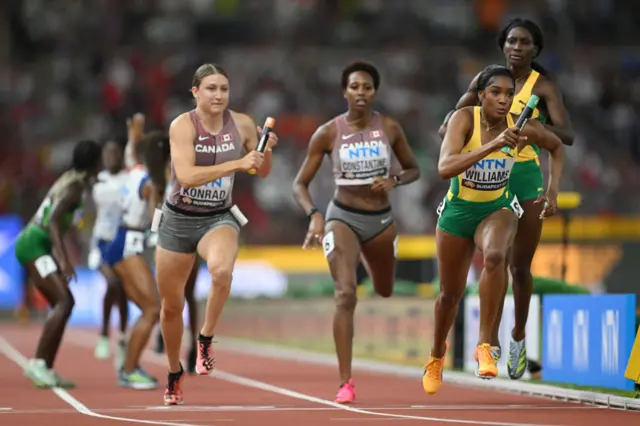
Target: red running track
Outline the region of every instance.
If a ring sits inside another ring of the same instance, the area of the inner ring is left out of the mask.
[[[421,424],[440,425],[458,424],[507,426],[640,425],[640,413],[623,411],[498,392],[482,389],[445,385],[436,396],[428,396],[423,392],[418,371],[415,380],[392,376],[357,372],[354,377],[357,385],[357,403],[348,408],[330,402],[337,390],[336,369],[308,363],[287,361],[221,350],[217,352],[217,366],[221,369],[211,377],[187,377],[184,383],[185,405],[177,407],[163,407],[162,402],[162,389],[151,391],[136,391],[119,388],[111,361],[98,361],[93,356],[96,333],[70,329],[65,337],[56,368],[63,376],[76,381],[79,388],[67,392],[36,389],[23,375],[12,347],[25,357],[32,355],[40,328],[32,326],[4,326],[0,328],[0,354],[0,366],[4,374],[0,405],[0,424],[27,426],[42,426],[43,422],[55,425],[80,426],[131,423],[172,426],[235,425],[280,426],[290,422],[307,426],[386,424],[395,424],[399,421],[408,426]],[[163,381],[165,372],[163,357],[147,351],[142,366]]]

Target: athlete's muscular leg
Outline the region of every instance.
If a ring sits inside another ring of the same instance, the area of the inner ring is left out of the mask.
[[[121,277],[126,295],[142,312],[131,330],[127,351],[123,367],[124,372],[129,373],[139,366],[141,355],[149,340],[150,335],[160,316],[160,304],[158,298],[155,279],[152,272],[141,254],[121,260],[114,268],[117,274]]]
[[[121,334],[125,334],[128,321],[128,308],[127,299],[123,289],[122,284],[113,269],[105,264],[100,265],[100,271],[106,281],[107,287],[103,302],[103,321],[101,333],[102,336],[108,337],[110,328],[110,316],[112,307],[117,304],[120,316],[120,330]]]
[[[479,344],[491,342],[497,315],[504,297],[506,278],[506,271],[507,257],[517,229],[518,218],[511,210],[502,209],[493,213],[484,219],[478,227],[474,237],[476,245],[481,248],[484,264],[479,283],[480,311],[480,327]]]
[[[362,254],[363,262],[373,283],[373,286],[377,294],[382,297],[390,297],[393,292],[396,262],[395,253],[395,240],[397,235],[395,223],[386,229],[381,233],[372,239],[362,244]]]
[[[354,315],[357,302],[356,289],[356,271],[360,254],[360,245],[356,235],[346,224],[338,221],[328,221],[325,226],[325,236],[323,242],[323,248],[328,261],[334,285],[335,309],[333,323],[333,332],[341,382],[345,383],[351,378],[352,350],[354,330]]]
[[[227,225],[222,225],[208,232],[200,241],[197,248],[201,257],[205,260],[212,279],[212,284],[207,301],[204,319],[200,334],[206,337],[212,337],[224,306],[229,296],[233,272],[238,250],[238,232],[234,227]]]
[[[195,253],[182,253],[167,250],[158,245],[156,249],[156,272],[157,282],[161,303],[161,315],[160,319],[162,334],[170,372],[176,373],[180,372],[180,351],[184,326],[182,316],[185,300],[185,287],[195,260]]]
[[[69,289],[66,279],[58,272],[53,273],[45,278],[41,278],[33,262],[27,266],[30,278],[35,286],[42,294],[52,308],[44,324],[35,354],[35,358],[44,360],[48,368],[52,368],[62,340],[67,323],[71,315],[75,302],[72,294]]]
[[[530,301],[533,289],[533,277],[531,271],[531,265],[540,240],[543,222],[539,218],[545,203],[534,204],[534,199],[521,202],[525,214],[519,220],[517,233],[513,245],[510,261],[510,269],[513,281],[513,289],[515,313],[515,324],[512,334],[514,340],[521,341],[525,336],[525,330],[528,317]]]
[[[430,354],[436,358],[442,358],[446,350],[446,339],[456,317],[460,301],[463,296],[466,285],[468,272],[470,267],[475,247],[472,240],[446,233],[438,227],[436,231],[436,238],[439,280],[440,280],[440,291],[435,304],[434,313],[435,322],[434,327],[434,339]]]
[[[496,318],[494,324],[491,341],[491,346],[495,346],[502,347],[499,338],[499,330],[501,322],[506,295],[508,290],[509,273],[509,265],[505,263],[505,281],[503,285],[504,287],[501,302],[499,306],[498,312],[496,314]]]
[[[187,281],[185,289],[185,297],[188,307],[189,327],[190,333],[189,340],[191,345],[190,352],[191,350],[190,358],[197,348],[198,322],[198,318],[197,303],[195,297],[195,286],[199,269],[197,260],[193,266],[191,273]]]
[[[524,340],[530,301],[533,289],[533,278],[531,272],[531,265],[540,239],[542,228],[542,222],[539,218],[544,203],[534,203],[535,199],[531,199],[520,203],[524,210],[523,216],[519,219],[517,231],[510,254],[508,267],[512,277],[512,282],[514,302],[515,324],[511,334],[516,341]],[[494,336],[497,341],[504,301],[504,297],[494,328]]]

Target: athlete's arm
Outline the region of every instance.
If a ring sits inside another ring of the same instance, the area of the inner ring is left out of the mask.
[[[461,154],[461,151],[467,141],[469,134],[473,128],[473,115],[466,109],[455,111],[448,124],[448,128],[442,143],[438,165],[438,173],[442,179],[448,179],[458,175],[478,161],[493,151],[488,144],[479,149],[466,154]]]
[[[473,79],[470,84],[467,90],[461,97],[456,105],[456,110],[458,110],[468,106],[477,106],[479,102],[479,99],[477,91],[477,82],[479,77],[481,73],[478,73]]]
[[[454,113],[450,121],[449,126],[442,144],[438,166],[438,173],[442,179],[448,179],[457,176],[485,157],[492,152],[506,145],[515,146],[519,139],[513,129],[507,129],[495,139],[479,148],[468,153],[461,154],[462,149],[466,143],[473,128],[473,117],[471,109],[465,108]]]
[[[148,179],[144,184],[141,190],[142,199],[146,201],[147,205],[147,211],[149,218],[149,223],[153,222],[153,217],[155,213],[155,209],[158,208],[163,199],[162,195],[163,195],[164,188],[159,188],[153,183],[151,179]]]
[[[137,149],[137,145],[144,136],[145,115],[141,113],[136,113],[133,118],[127,119],[127,143],[124,151],[125,167],[132,167],[142,161],[138,158]]]
[[[560,181],[563,170],[565,155],[565,148],[560,138],[553,132],[548,129],[537,120],[530,120],[527,124],[523,133],[524,135],[531,134],[528,138],[527,143],[536,144],[541,148],[548,151],[551,159],[547,192],[548,197],[556,198],[559,190]]]
[[[182,187],[187,188],[200,186],[226,176],[230,176],[235,172],[243,170],[238,161],[230,161],[219,165],[207,166],[195,166],[195,151],[193,145],[193,141],[195,137],[195,130],[188,114],[182,114],[173,121],[170,126],[169,132],[171,152],[171,156],[177,180]]]
[[[335,127],[332,121],[322,125],[315,131],[310,140],[306,156],[293,182],[293,197],[306,214],[315,206],[311,198],[308,187],[319,169],[322,163],[325,153],[329,151],[329,147],[332,139],[335,135]]]
[[[559,137],[563,144],[570,146],[574,143],[575,134],[573,130],[569,115],[563,101],[562,95],[557,84],[546,77],[537,89],[538,94],[544,99],[552,124],[546,124],[545,126]]]
[[[50,215],[50,221],[48,227],[49,235],[51,239],[53,248],[53,254],[65,275],[73,274],[73,268],[69,259],[67,251],[63,241],[62,222],[64,215],[70,212],[81,202],[84,188],[82,184],[78,182],[69,186],[61,193],[59,201],[53,205]]]
[[[245,114],[233,113],[235,121],[238,125],[243,136],[243,144],[245,152],[248,153],[257,149],[258,141],[258,137],[256,129],[256,125],[252,118]],[[270,147],[264,151],[264,161],[261,166],[257,171],[257,175],[264,179],[269,175],[272,168],[272,153]]]
[[[443,139],[446,132],[448,124],[453,114],[456,111],[468,106],[474,106],[478,105],[479,100],[477,92],[477,80],[480,74],[477,74],[471,82],[467,90],[461,97],[457,103],[454,110],[450,111],[445,118],[443,123],[439,129],[438,133]]]
[[[414,154],[409,145],[402,127],[396,120],[389,117],[384,117],[384,126],[390,131],[388,134],[392,135],[393,139],[393,143],[392,148],[403,170],[398,175],[398,184],[406,185],[417,180],[420,176],[419,168]]]

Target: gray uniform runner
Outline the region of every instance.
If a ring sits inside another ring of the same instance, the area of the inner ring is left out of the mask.
[[[330,156],[333,166],[333,174],[336,185],[369,185],[373,183],[375,177],[389,177],[391,169],[395,169],[399,167],[391,149],[388,138],[383,129],[381,114],[375,112],[369,128],[359,132],[353,132],[346,123],[344,114],[335,119],[337,130],[336,138]],[[367,242],[380,234],[395,222],[390,207],[377,211],[360,210],[349,207],[332,200],[328,206],[325,217],[325,222],[334,221],[339,221],[344,223],[352,229],[361,243]]]
[[[216,227],[225,225],[240,230],[240,224],[230,211],[232,205],[232,193],[234,181],[234,175],[223,177],[217,180],[198,187],[184,188],[178,183],[172,163],[172,171],[169,194],[167,195],[158,229],[158,245],[167,250],[184,253],[196,253],[197,245],[204,235]],[[211,134],[204,129],[194,110],[188,112],[196,130],[194,141],[195,161],[196,166],[212,166],[239,159],[243,152],[242,137],[229,111],[224,111],[223,120],[224,124],[222,129],[217,135]]]

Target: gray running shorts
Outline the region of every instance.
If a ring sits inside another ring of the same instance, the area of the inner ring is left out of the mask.
[[[369,211],[350,208],[332,199],[328,206],[325,217],[325,223],[332,221],[340,221],[347,225],[356,235],[362,244],[374,238],[383,232],[394,223],[392,212],[390,207],[379,211]]]
[[[170,251],[184,253],[195,253],[199,242],[208,232],[220,226],[230,226],[234,228],[239,232],[240,225],[236,218],[227,210],[215,213],[210,216],[192,215],[180,213],[169,207],[165,204],[162,209],[162,216],[158,228],[158,246]]]

